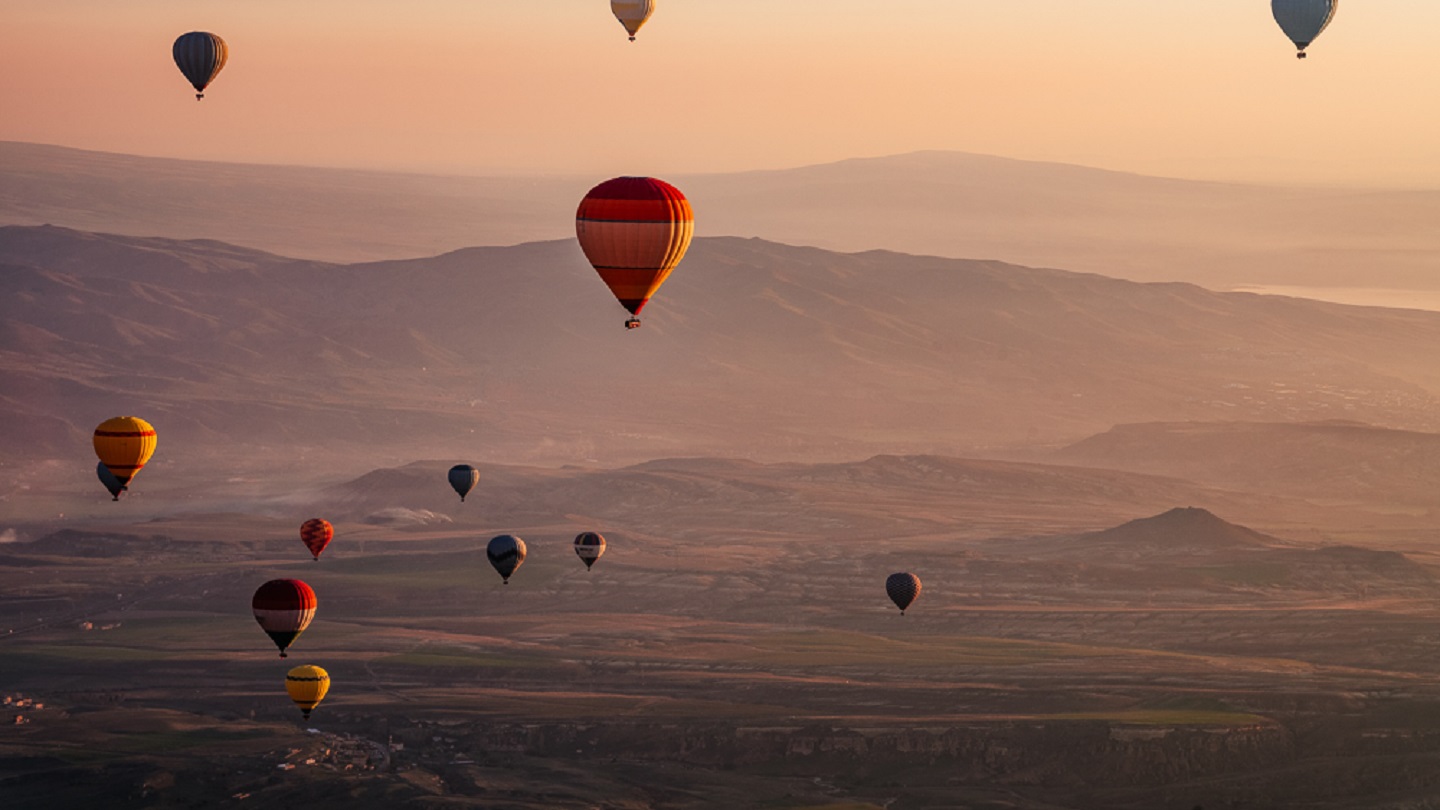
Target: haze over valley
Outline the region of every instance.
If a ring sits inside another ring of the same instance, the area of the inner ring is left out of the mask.
[[[700,236],[744,236],[846,252],[876,249],[1066,269],[1142,281],[1186,281],[1219,290],[1248,285],[1347,301],[1433,308],[1440,290],[1440,234],[1426,224],[1440,219],[1440,192],[1410,189],[1269,186],[1184,180],[965,153],[931,151],[778,170],[671,177],[698,203]],[[0,141],[0,224],[53,225],[128,235],[216,239],[290,256],[340,262],[416,258],[469,247],[571,238],[574,209],[584,191],[603,178],[589,175],[442,176],[157,159]]]
[[[1438,810],[1440,799],[1440,118],[1430,99],[1440,3],[1277,0],[1265,3],[858,2],[616,0],[189,3],[11,0],[0,15],[0,442],[0,810],[300,807],[309,810]]]

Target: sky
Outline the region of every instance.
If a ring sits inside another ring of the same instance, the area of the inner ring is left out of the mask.
[[[1065,162],[1169,176],[1282,183],[1440,188],[1440,58],[1432,43],[1440,26],[1440,4],[1432,0],[1347,1],[1304,62],[1297,60],[1263,0],[666,0],[632,44],[601,0],[0,0],[0,139],[168,157],[472,174],[555,173],[689,173],[768,169],[933,149]],[[231,61],[199,104],[169,57],[173,39],[188,30],[213,30],[231,46]]]

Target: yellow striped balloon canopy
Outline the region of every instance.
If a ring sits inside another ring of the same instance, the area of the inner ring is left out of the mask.
[[[303,665],[291,669],[286,676],[286,689],[293,702],[301,709],[303,717],[308,720],[311,712],[327,695],[330,684],[330,678],[327,671],[320,667],[312,665]]]
[[[93,444],[100,461],[123,486],[127,486],[131,480],[153,455],[157,442],[157,434],[152,425],[140,418],[131,416],[109,418],[94,430]]]

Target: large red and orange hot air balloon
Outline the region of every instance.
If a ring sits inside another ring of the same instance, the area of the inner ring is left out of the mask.
[[[308,520],[302,524],[300,531],[302,541],[312,554],[316,561],[333,538],[334,532],[332,524],[323,519],[316,518]]]
[[[581,201],[577,214],[577,237],[587,258],[622,305],[635,316],[639,313],[684,256],[693,235],[694,219],[690,203],[678,189],[658,179],[642,177],[622,177],[607,181],[593,188]],[[637,316],[626,320],[626,327],[632,329],[641,325]]]
[[[256,592],[252,600],[252,607],[256,620],[280,650],[280,657],[287,657],[286,649],[311,623],[318,604],[314,591],[305,582],[295,579],[279,579],[266,582]]]
[[[109,418],[94,430],[93,445],[99,459],[124,490],[131,480],[145,465],[151,457],[156,447],[157,435],[152,425],[140,418],[131,416]]]

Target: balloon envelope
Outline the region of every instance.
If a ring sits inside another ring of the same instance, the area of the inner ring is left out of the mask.
[[[121,493],[125,489],[125,485],[120,482],[110,471],[103,462],[97,462],[97,476],[101,482],[112,495],[114,501],[118,501]]]
[[[612,12],[628,32],[630,41],[634,41],[637,33],[654,12],[657,0],[611,0]]]
[[[918,577],[909,573],[894,573],[887,578],[885,585],[887,594],[901,611],[903,616],[905,610],[913,603],[920,593],[921,589],[921,583]]]
[[[300,531],[302,541],[312,554],[316,560],[331,541],[334,535],[333,525],[326,520],[315,518],[302,523]]]
[[[111,418],[101,423],[94,432],[93,445],[99,459],[122,486],[128,486],[133,477],[141,470],[152,456],[157,444],[156,430],[145,420],[131,416]]]
[[[311,712],[327,695],[330,684],[330,678],[327,671],[320,667],[312,665],[304,665],[291,669],[286,676],[286,689],[293,702],[301,709],[303,717],[308,720]]]
[[[252,599],[252,609],[258,623],[280,650],[280,657],[287,657],[286,649],[311,623],[318,604],[314,591],[303,581],[296,579],[279,579],[266,582],[256,591]]]
[[[502,577],[503,583],[508,584],[508,579],[523,562],[526,555],[526,546],[523,540],[513,535],[506,534],[494,537],[489,542],[487,548],[487,557],[492,565]]]
[[[589,570],[605,551],[607,546],[606,540],[601,534],[594,532],[583,532],[576,537],[574,543],[574,550]]]
[[[460,464],[452,467],[448,473],[448,480],[450,484],[464,502],[466,496],[478,483],[480,475],[478,470],[470,464]]]
[[[177,38],[172,47],[172,55],[177,66],[196,91],[198,99],[203,98],[203,92],[225,65],[228,58],[228,49],[225,42],[217,35],[206,32],[195,31],[184,34]]]
[[[1272,14],[1284,33],[1296,46],[1302,57],[1305,50],[1331,22],[1338,7],[1339,0],[1272,0]]]
[[[679,190],[661,180],[645,177],[621,177],[604,182],[589,191],[578,207],[576,224],[578,241],[587,258],[622,306],[637,316],[684,256],[694,233],[694,216],[689,202]]]

